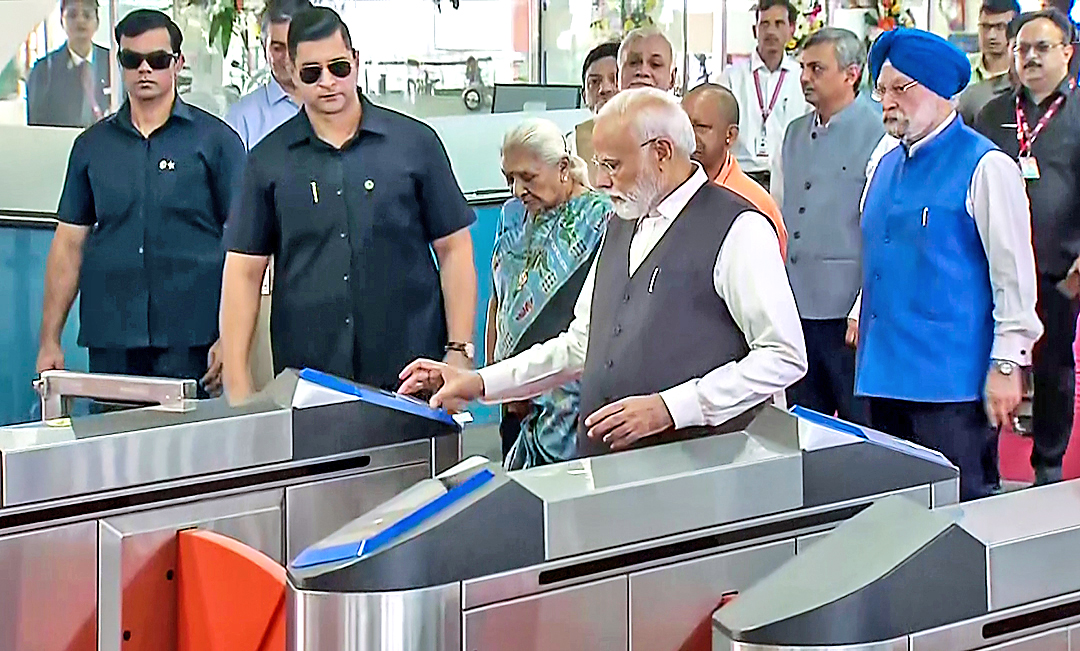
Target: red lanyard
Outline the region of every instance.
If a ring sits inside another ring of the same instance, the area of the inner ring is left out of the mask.
[[[772,112],[778,99],[787,71],[788,70],[784,69],[780,71],[780,78],[775,88],[770,102],[767,108],[766,108],[759,78],[759,70],[754,70],[753,74],[757,98],[762,117],[763,125]]]
[[[1060,95],[1051,105],[1040,119],[1033,130],[1030,129],[1021,101],[1019,93],[1015,99],[1017,139],[1019,144],[1019,157],[1028,156],[1037,137],[1060,108],[1065,99],[1065,94]]]

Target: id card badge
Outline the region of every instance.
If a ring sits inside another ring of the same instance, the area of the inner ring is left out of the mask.
[[[768,140],[766,135],[763,131],[759,137],[755,139],[755,155],[758,157],[765,157],[769,156]]]
[[[1025,180],[1036,180],[1040,178],[1040,172],[1036,158],[1029,156],[1024,156],[1019,158],[1019,162],[1022,176]]]

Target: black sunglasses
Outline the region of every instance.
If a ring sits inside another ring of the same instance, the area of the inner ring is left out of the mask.
[[[163,70],[169,67],[177,57],[177,54],[160,50],[148,53],[142,53],[124,49],[120,51],[118,56],[120,65],[125,69],[130,70],[137,70],[145,60],[152,70]]]
[[[321,64],[311,64],[300,67],[299,74],[299,78],[303,83],[308,85],[315,84],[321,78],[323,67]],[[336,60],[326,64],[325,68],[336,78],[345,78],[352,72],[352,65],[350,61],[346,60]]]

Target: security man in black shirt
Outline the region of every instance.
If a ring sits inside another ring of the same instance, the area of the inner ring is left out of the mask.
[[[347,27],[333,10],[316,7],[294,17],[289,30],[288,45],[302,111],[266,137],[250,153],[241,194],[226,230],[227,252],[221,311],[225,390],[232,401],[242,400],[252,392],[249,359],[259,305],[260,286],[270,255],[274,260],[271,344],[275,373],[286,367],[310,367],[387,389],[396,388],[399,369],[416,356],[436,355],[463,367],[471,363],[476,298],[476,277],[469,227],[476,218],[459,189],[442,145],[432,128],[416,120],[370,103],[357,89],[357,58]]]
[[[76,294],[81,292],[79,344],[89,348],[89,371],[95,372],[203,379],[204,388],[213,392],[220,385],[220,362],[216,350],[218,308],[224,251],[221,239],[229,208],[242,171],[245,151],[239,136],[221,120],[177,98],[175,77],[183,64],[180,29],[162,12],[136,9],[119,22],[115,31],[128,99],[117,113],[90,127],[74,141],[58,212],[58,224],[47,262],[45,296],[37,371],[65,366],[59,337]]]
[[[976,128],[1017,161],[1025,180],[1031,208],[1032,234],[1039,274],[1037,309],[1046,331],[1033,350],[1034,396],[1032,406],[1032,461],[1037,485],[1061,480],[1062,462],[1073,426],[1074,372],[1072,345],[1079,304],[1075,294],[1080,277],[1065,278],[1080,272],[1080,100],[1069,65],[1074,53],[1073,23],[1056,8],[1021,15],[1012,28],[1017,30],[1015,42],[1016,68],[1021,84],[1017,90],[989,101],[976,119]]]

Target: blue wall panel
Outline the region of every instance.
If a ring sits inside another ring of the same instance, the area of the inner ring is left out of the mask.
[[[0,423],[24,422],[39,419],[39,406],[31,383],[36,375],[35,371],[43,296],[45,263],[52,237],[52,229],[0,228]],[[76,370],[86,370],[86,351],[76,345],[78,301],[72,309],[77,318],[70,319],[62,337],[67,367]]]
[[[31,383],[34,378],[43,296],[45,263],[52,237],[52,230],[41,229],[0,227],[0,423],[7,424],[35,420],[40,417],[38,403]],[[491,288],[491,257],[499,206],[477,208],[477,222],[472,228],[479,285],[479,303],[477,309],[477,331],[475,339],[479,357],[483,356],[483,332],[487,304]],[[78,305],[76,301],[62,339],[67,367],[73,370],[87,370],[86,350],[76,345],[78,325]],[[498,411],[493,407],[475,406],[473,414],[479,424],[497,422]]]

